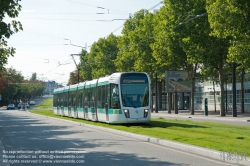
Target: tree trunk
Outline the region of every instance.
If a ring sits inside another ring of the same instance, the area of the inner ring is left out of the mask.
[[[190,100],[191,104],[190,109],[190,114],[193,115],[194,115],[194,100],[195,86],[195,79],[192,78],[191,83],[191,95]]]
[[[161,110],[162,110],[162,80],[160,83],[158,80],[158,109]]]
[[[151,96],[151,100],[150,107],[152,113],[154,111],[153,104],[153,86],[151,84],[151,93],[152,91],[150,98]]]
[[[191,72],[192,72],[191,75],[191,96],[190,100],[191,104],[190,109],[190,114],[193,115],[194,115],[194,100],[195,86],[195,82],[196,72],[197,64],[195,64],[195,66],[193,68]]]

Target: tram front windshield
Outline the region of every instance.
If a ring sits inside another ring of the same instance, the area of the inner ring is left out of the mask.
[[[149,86],[148,79],[146,75],[141,73],[135,73],[131,74],[129,73],[125,75],[122,75],[121,82],[121,87],[122,105],[125,107],[135,107],[133,108],[140,107],[144,107],[149,105]]]

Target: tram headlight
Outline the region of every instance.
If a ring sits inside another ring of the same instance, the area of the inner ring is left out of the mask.
[[[149,110],[147,109],[145,109],[144,112],[144,117],[145,119],[148,115]]]
[[[126,118],[130,118],[129,110],[127,108],[126,110],[125,108],[124,113],[126,117]]]

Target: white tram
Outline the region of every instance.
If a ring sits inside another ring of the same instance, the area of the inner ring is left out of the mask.
[[[99,121],[109,123],[145,123],[150,121],[151,113],[150,107],[151,103],[150,78],[147,73],[139,72],[125,72],[121,73],[115,73],[109,76],[99,78],[94,80],[83,82],[76,84],[60,88],[54,90],[54,99],[53,101],[54,113],[62,116],[66,116],[83,119],[95,121]]]

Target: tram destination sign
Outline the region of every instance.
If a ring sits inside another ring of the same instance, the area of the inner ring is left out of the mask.
[[[148,82],[146,80],[146,79],[141,78],[139,79],[123,78],[125,79],[122,79],[122,84],[140,84]]]

